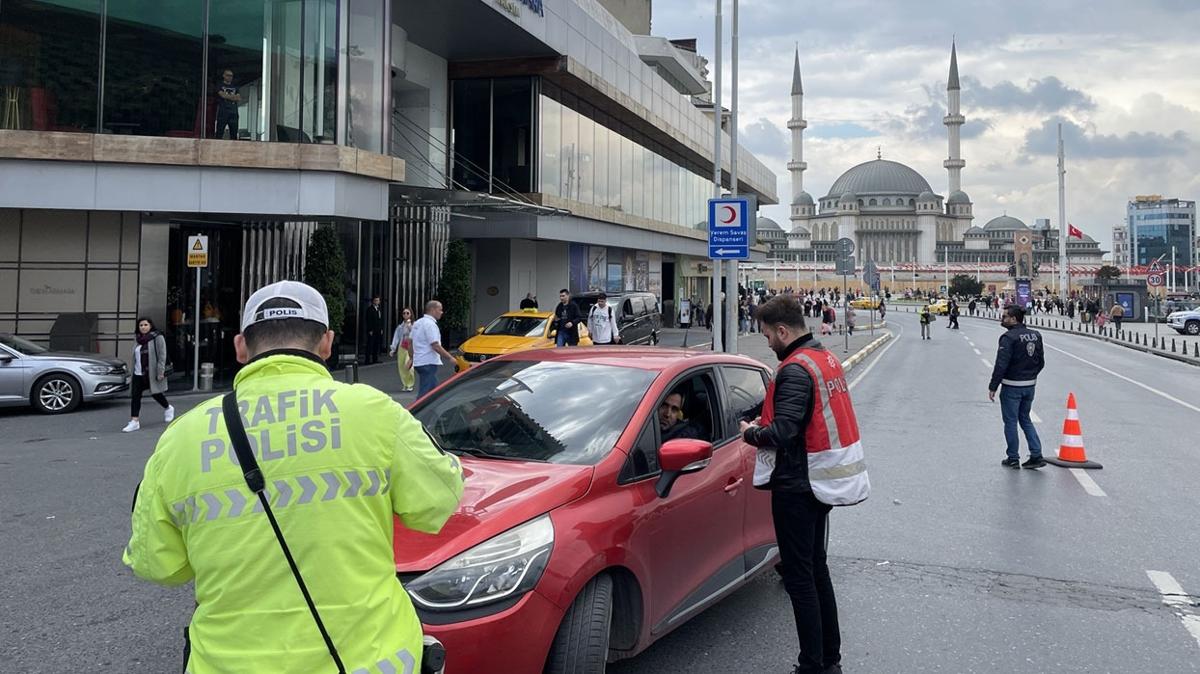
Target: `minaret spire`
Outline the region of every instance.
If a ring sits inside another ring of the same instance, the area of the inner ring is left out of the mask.
[[[943,163],[949,174],[949,189],[951,193],[961,190],[961,171],[966,162],[961,158],[960,130],[966,119],[960,114],[960,86],[955,42],[952,40],[952,49],[947,91],[948,114],[944,118],[944,124],[948,130],[948,157]]]
[[[808,123],[803,117],[803,91],[798,51],[798,45],[795,54],[793,78],[791,92],[792,116],[786,124],[791,134],[792,160],[788,162],[787,168],[791,175],[792,189],[792,204],[789,219],[796,225],[813,215],[814,207],[812,197],[805,192],[803,186],[803,173],[808,166],[803,160],[803,132]]]

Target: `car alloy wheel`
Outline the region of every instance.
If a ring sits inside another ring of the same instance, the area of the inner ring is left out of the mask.
[[[1193,336],[1200,335],[1200,321],[1190,321],[1185,325],[1185,329],[1186,333]]]
[[[63,375],[51,375],[39,380],[35,385],[33,395],[34,407],[44,414],[58,414],[71,411],[79,404],[80,398],[79,385],[72,379]]]

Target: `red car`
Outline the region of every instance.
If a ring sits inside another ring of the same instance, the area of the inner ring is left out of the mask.
[[[527,350],[492,360],[454,378],[418,402],[411,410],[444,449],[461,456],[467,483],[460,508],[437,536],[427,535],[396,526],[395,547],[398,572],[427,631],[446,644],[446,674],[477,673],[603,672],[606,663],[633,656],[775,563],[777,555],[768,493],[751,487],[755,450],[740,440],[737,418],[763,401],[770,370],[756,361],[741,356],[649,348]],[[665,433],[690,439],[661,440]]]

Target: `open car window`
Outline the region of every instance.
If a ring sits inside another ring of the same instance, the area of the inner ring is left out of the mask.
[[[487,335],[496,335],[526,337],[539,337],[543,336],[548,318],[521,316],[501,316],[488,325],[482,334]]]
[[[412,412],[441,446],[448,450],[513,459],[584,465],[595,464],[612,450],[657,373],[624,367],[576,362],[534,361],[500,361],[482,364],[422,401]]]

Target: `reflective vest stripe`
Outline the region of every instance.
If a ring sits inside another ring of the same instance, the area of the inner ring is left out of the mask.
[[[179,528],[196,523],[238,517],[245,513],[263,513],[261,501],[243,486],[193,495],[172,504],[173,518]],[[379,471],[375,470],[324,471],[318,474],[324,488],[320,501],[325,501],[386,495],[390,488],[390,470]],[[266,491],[274,509],[283,509],[310,503],[320,490],[314,476],[302,475],[290,478],[275,479]],[[252,499],[253,505],[247,508]]]

